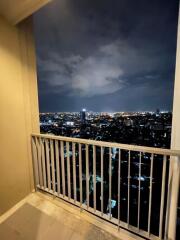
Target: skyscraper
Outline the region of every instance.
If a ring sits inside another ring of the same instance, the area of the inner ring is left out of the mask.
[[[82,112],[81,110],[80,115],[81,123],[85,123],[86,119],[86,109],[82,109]]]

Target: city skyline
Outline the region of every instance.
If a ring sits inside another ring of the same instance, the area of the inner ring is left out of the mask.
[[[85,1],[79,0],[75,2],[71,0],[65,0],[59,1],[55,0],[43,9],[36,13],[34,17],[37,55],[39,95],[40,112],[77,112],[85,106],[90,110],[100,112],[146,111],[154,111],[158,108],[165,110],[172,110],[173,89],[175,68],[176,42],[177,23],[178,13],[178,1],[142,1],[135,2],[129,1]]]
[[[139,114],[146,113],[156,113],[158,111],[161,113],[166,113],[171,112],[172,114],[172,111],[166,110],[161,110],[157,109],[153,111],[139,111],[141,110],[137,111],[95,111],[86,109],[85,112],[90,113],[105,113],[109,114],[118,113],[131,113],[129,114],[137,113],[141,113]],[[56,112],[52,111],[52,112],[50,111],[40,112],[40,114],[57,113],[79,113],[84,109],[79,109],[79,111],[54,111]]]

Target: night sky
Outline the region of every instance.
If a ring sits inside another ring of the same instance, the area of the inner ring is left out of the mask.
[[[83,107],[93,111],[149,111],[158,109],[165,110],[172,110],[174,76],[175,70],[176,45],[178,13],[178,0],[55,0],[35,14],[34,19],[36,43],[38,76],[40,112],[80,111]]]

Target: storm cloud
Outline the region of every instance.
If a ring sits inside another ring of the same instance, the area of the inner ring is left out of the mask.
[[[79,0],[75,1],[71,0],[56,0],[37,13],[34,18],[36,41],[39,93],[40,111],[77,111],[85,106],[90,110],[99,111],[119,111],[152,110],[158,108],[171,110],[172,104],[173,87],[175,66],[177,21],[178,15],[178,1],[155,0],[151,1],[145,0],[132,1],[128,0],[98,1]]]

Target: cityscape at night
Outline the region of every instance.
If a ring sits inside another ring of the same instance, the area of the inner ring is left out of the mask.
[[[104,112],[102,113],[85,111],[87,109],[83,109],[79,112],[71,112],[49,113],[40,113],[40,125],[41,133],[45,133],[69,137],[72,137],[88,139],[103,141],[114,142],[127,144],[156,147],[170,148],[171,132],[172,116],[172,112],[162,112],[158,109],[154,112],[124,112],[108,113]]]

